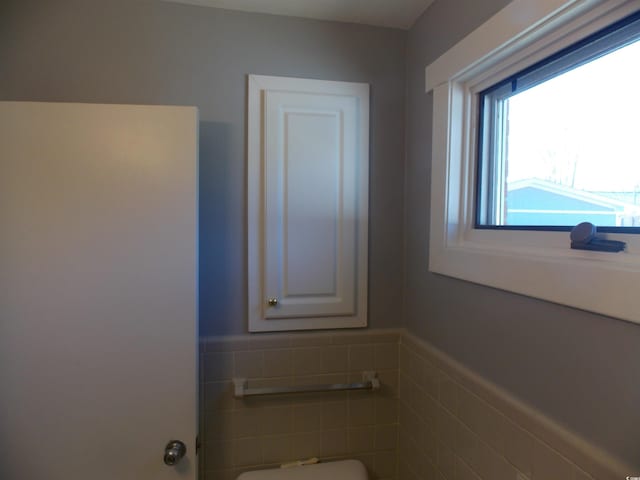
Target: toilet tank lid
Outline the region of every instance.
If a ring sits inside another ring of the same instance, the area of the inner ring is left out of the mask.
[[[345,480],[367,480],[367,475],[365,467],[359,460],[348,460],[320,463],[312,465],[299,466],[287,468],[279,468],[253,471],[242,473],[236,480]]]

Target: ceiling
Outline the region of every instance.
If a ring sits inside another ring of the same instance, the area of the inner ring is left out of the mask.
[[[234,10],[319,19],[407,29],[411,27],[415,21],[434,0],[164,0],[167,1]]]

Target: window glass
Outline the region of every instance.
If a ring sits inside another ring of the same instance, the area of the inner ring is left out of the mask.
[[[529,69],[499,83],[481,93],[478,181],[477,227],[570,227],[586,220],[600,227],[640,227],[640,20],[631,18]]]

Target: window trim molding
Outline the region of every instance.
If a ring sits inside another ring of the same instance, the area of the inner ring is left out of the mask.
[[[618,254],[570,250],[568,233],[552,231],[491,230],[475,228],[475,169],[477,93],[495,81],[496,76],[506,77],[637,11],[638,0],[515,0],[426,68],[426,92],[433,92],[431,208],[429,271],[634,322],[640,323],[640,297],[635,286],[640,272],[640,240],[637,236],[620,234],[612,237],[628,242],[627,251]]]

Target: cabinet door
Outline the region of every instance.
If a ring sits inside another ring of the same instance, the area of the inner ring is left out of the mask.
[[[250,76],[249,109],[249,243],[250,331],[265,331],[351,327],[366,326],[368,161],[368,85],[275,77]]]

